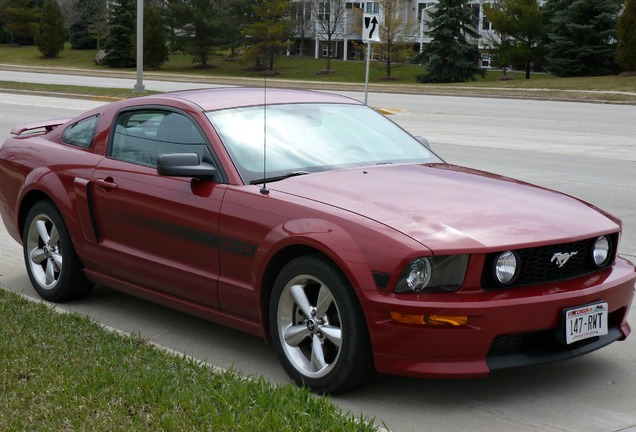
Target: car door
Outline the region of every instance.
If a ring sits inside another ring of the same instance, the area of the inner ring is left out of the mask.
[[[217,285],[219,274],[218,233],[219,215],[222,199],[226,186],[212,180],[158,176],[155,166],[157,157],[164,153],[198,153],[200,157],[211,159],[211,149],[194,119],[184,113],[163,109],[148,108],[123,111],[117,115],[110,140],[108,155],[95,170],[92,179],[94,187],[93,208],[104,266],[112,276],[122,280],[217,308]]]

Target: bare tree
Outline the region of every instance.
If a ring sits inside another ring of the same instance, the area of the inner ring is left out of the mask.
[[[64,22],[70,23],[75,21],[75,14],[74,9],[75,5],[79,0],[57,0],[57,2],[64,18]]]
[[[316,39],[325,40],[327,47],[327,71],[331,71],[331,60],[335,52],[334,45],[334,40],[343,39],[347,32],[345,28],[346,20],[346,9],[344,0],[311,0],[316,28]]]
[[[300,54],[301,56],[305,55],[305,46],[306,38],[312,35],[313,24],[312,19],[312,9],[313,3],[310,1],[302,0],[292,2],[290,6],[290,19],[293,23],[296,36],[300,39]]]
[[[106,7],[94,15],[92,23],[88,27],[89,34],[96,40],[96,49],[99,51],[101,48],[101,42],[107,37],[108,33],[108,19]]]
[[[101,49],[101,43],[106,37],[108,32],[107,27],[107,0],[79,0],[74,2],[70,11],[72,18],[68,23],[67,32],[72,49]],[[96,26],[94,30],[92,26]]]
[[[382,21],[380,27],[380,32],[381,40],[379,47],[383,52],[386,65],[386,76],[390,78],[393,62],[399,62],[405,60],[406,56],[412,52],[408,44],[414,42],[418,24],[414,16],[409,19],[407,11],[411,2],[407,0],[380,0],[380,6],[382,13]]]

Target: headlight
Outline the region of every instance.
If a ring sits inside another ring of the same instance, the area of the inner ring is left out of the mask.
[[[609,258],[610,254],[610,244],[609,240],[606,236],[602,236],[596,239],[592,253],[593,259],[596,266],[600,267],[604,266]]]
[[[393,292],[399,293],[420,292],[444,292],[455,291],[460,288],[464,280],[468,259],[468,255],[454,255],[452,256],[443,256],[423,257],[412,260],[403,270]]]
[[[406,284],[411,291],[420,291],[426,287],[427,287],[431,279],[431,262],[430,258],[420,258],[411,262],[406,272]]]
[[[517,273],[518,265],[518,261],[517,256],[512,251],[507,251],[500,254],[495,258],[494,267],[494,271],[496,280],[500,283],[505,285],[513,281]]]

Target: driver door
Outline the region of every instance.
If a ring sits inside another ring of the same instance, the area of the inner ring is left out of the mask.
[[[158,176],[155,166],[157,157],[164,153],[196,153],[201,155],[211,150],[194,119],[183,113],[153,108],[124,111],[118,114],[109,149],[109,157],[104,159],[95,170],[92,179],[94,187],[93,205],[103,263],[113,277],[147,288],[218,308],[217,287],[219,275],[218,233],[219,213],[226,185],[196,179]]]

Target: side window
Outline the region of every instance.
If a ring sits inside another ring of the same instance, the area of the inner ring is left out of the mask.
[[[62,138],[62,142],[72,145],[84,148],[88,148],[92,145],[99,117],[97,115],[79,121],[66,128],[63,133]]]
[[[192,120],[184,115],[176,112],[153,109],[145,109],[136,111],[127,111],[119,114],[115,124],[115,128],[111,146],[110,154],[113,158],[154,167],[158,156],[167,153],[196,153],[203,157],[206,145],[206,141]]]

